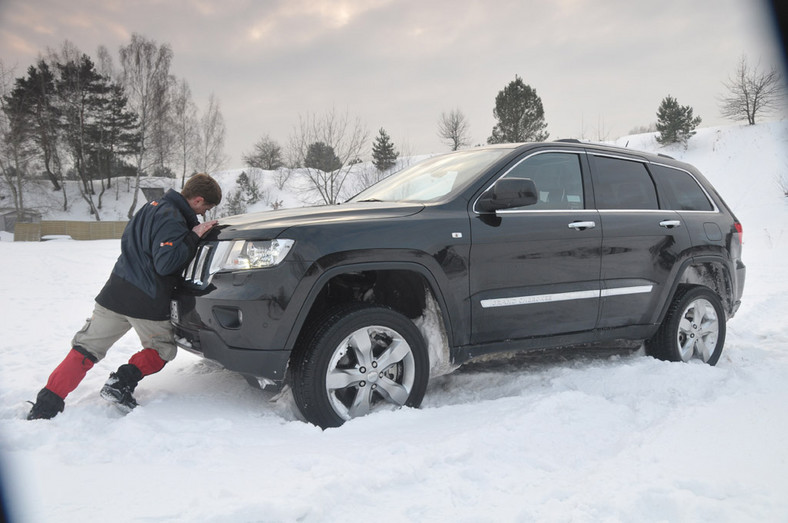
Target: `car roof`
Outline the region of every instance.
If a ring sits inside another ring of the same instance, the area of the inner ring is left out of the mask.
[[[594,152],[641,159],[650,162],[676,166],[688,170],[693,169],[692,166],[661,153],[654,153],[612,145],[600,143],[586,142],[574,139],[563,139],[549,142],[532,142],[497,144],[485,145],[481,148],[497,149],[501,148],[510,149],[517,154],[524,152],[530,149],[539,149],[543,148],[575,150],[579,148]]]

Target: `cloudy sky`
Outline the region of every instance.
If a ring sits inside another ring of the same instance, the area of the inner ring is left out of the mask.
[[[485,142],[495,122],[492,112],[496,94],[518,75],[542,98],[551,139],[571,137],[613,139],[656,121],[656,111],[662,99],[670,94],[703,118],[703,126],[730,124],[719,116],[718,99],[726,91],[722,83],[730,77],[743,54],[763,68],[781,63],[768,7],[758,0],[552,0],[41,0],[0,0],[0,59],[19,76],[48,48],[59,48],[66,39],[94,58],[99,44],[107,47],[116,59],[119,47],[128,43],[133,32],[172,47],[174,54],[172,73],[187,80],[197,103],[203,110],[212,91],[219,98],[227,129],[228,168],[241,167],[241,155],[265,134],[285,145],[302,115],[322,115],[331,109],[359,118],[373,136],[384,127],[402,153],[417,154],[448,150],[436,134],[439,114],[457,107],[467,116],[473,144]]]

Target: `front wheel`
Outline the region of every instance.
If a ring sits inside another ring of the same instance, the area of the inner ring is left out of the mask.
[[[686,362],[692,359],[697,359],[714,366],[721,356],[726,332],[726,319],[720,297],[708,288],[701,286],[682,287],[675,297],[661,326],[652,340],[646,342],[646,348],[649,354],[661,359]]]
[[[292,365],[292,386],[295,402],[306,420],[323,428],[341,426],[346,420],[365,415],[377,409],[404,406],[418,407],[423,399],[429,376],[429,357],[423,337],[416,326],[405,316],[388,308],[363,304],[356,304],[335,311],[317,323],[303,346],[294,353]]]

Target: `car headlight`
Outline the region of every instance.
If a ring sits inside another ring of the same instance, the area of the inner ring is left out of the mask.
[[[294,240],[284,239],[276,239],[264,241],[254,241],[238,240],[233,242],[230,250],[221,268],[226,270],[251,269],[272,267],[281,263],[290,251],[294,243]]]

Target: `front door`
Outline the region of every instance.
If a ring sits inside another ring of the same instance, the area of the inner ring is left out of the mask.
[[[590,198],[587,161],[582,151],[571,152],[546,150],[530,153],[505,173],[506,177],[529,178],[534,181],[539,197],[537,203],[530,206],[500,211],[495,215],[472,213],[471,223],[470,286],[472,317],[471,342],[475,344],[546,335],[586,331],[595,328],[598,313],[600,290],[600,255],[602,231],[598,213],[585,207]]]

